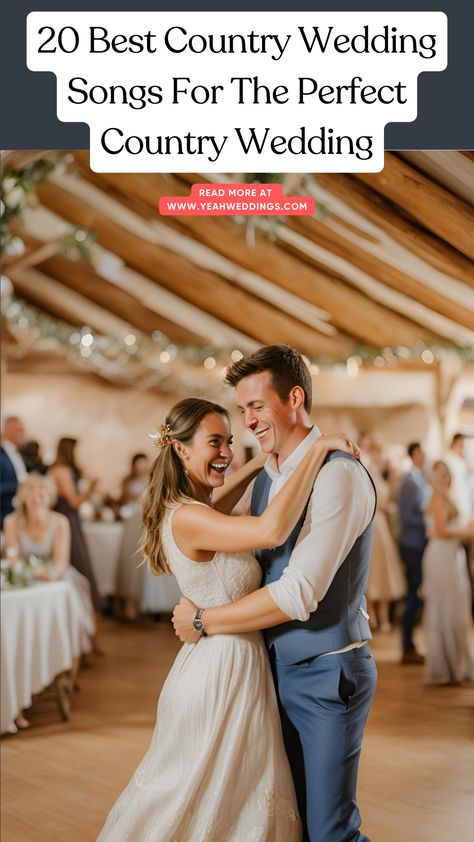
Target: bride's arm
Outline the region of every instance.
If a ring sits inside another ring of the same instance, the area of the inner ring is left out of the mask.
[[[214,507],[220,512],[224,514],[230,514],[243,495],[251,481],[260,473],[268,457],[265,453],[260,453],[225,479],[224,485],[220,488],[215,490],[212,498]]]
[[[340,449],[354,455],[354,447],[344,435],[320,436],[311,447],[306,456],[262,514],[257,517],[250,516],[230,517],[208,507],[189,505],[184,505],[175,511],[173,523],[176,536],[184,552],[188,554],[198,551],[240,552],[281,545],[286,539],[296,524],[308,501],[316,478],[330,450]]]

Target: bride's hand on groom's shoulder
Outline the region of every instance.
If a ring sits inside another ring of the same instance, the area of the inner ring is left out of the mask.
[[[360,458],[360,449],[346,434],[340,433],[323,434],[317,439],[316,444],[323,448],[327,452],[337,450],[341,450],[348,453],[358,459]]]
[[[185,597],[181,597],[179,603],[175,606],[172,617],[172,623],[174,627],[175,633],[183,643],[196,643],[201,637],[200,633],[195,630],[193,626],[193,622],[197,609],[196,605],[192,601]]]

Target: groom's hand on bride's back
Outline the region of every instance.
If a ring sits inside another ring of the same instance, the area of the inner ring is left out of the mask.
[[[179,603],[175,606],[172,617],[172,623],[175,629],[175,633],[183,643],[196,643],[201,637],[200,633],[195,630],[193,626],[193,620],[197,610],[197,606],[192,601],[185,597],[181,597]]]

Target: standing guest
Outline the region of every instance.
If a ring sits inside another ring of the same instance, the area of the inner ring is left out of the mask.
[[[147,456],[143,453],[136,453],[132,458],[129,472],[122,482],[121,489],[121,496],[120,501],[122,505],[137,501],[145,489],[147,484],[150,468],[150,464]]]
[[[27,471],[19,449],[25,437],[25,429],[22,420],[15,416],[10,416],[5,419],[1,433],[0,462],[1,495],[0,510],[0,528],[2,528],[5,517],[13,511],[13,502],[19,483],[26,479]]]
[[[399,504],[400,528],[399,548],[407,579],[407,594],[404,614],[402,620],[403,642],[402,664],[421,664],[424,660],[423,656],[416,651],[413,639],[413,633],[421,603],[418,593],[422,578],[422,559],[427,541],[424,516],[430,494],[430,486],[423,471],[426,456],[419,442],[409,444],[408,453],[412,461],[412,467],[403,479],[400,487]]]
[[[460,433],[456,433],[452,439],[450,447],[444,459],[449,470],[452,478],[451,494],[460,516],[468,519],[472,516],[471,483],[470,472],[465,457],[465,436]]]
[[[382,473],[382,458],[381,447],[373,441],[369,453],[369,463],[365,463],[373,479],[377,494],[377,509],[374,521],[373,542],[371,554],[367,591],[368,610],[371,617],[371,628],[386,632],[391,630],[389,611],[391,602],[399,601],[404,595],[406,590],[405,576],[395,543],[390,531],[388,517],[390,505],[390,488]]]
[[[55,483],[58,493],[57,510],[68,518],[71,529],[71,564],[88,579],[91,589],[92,600],[96,611],[100,613],[102,602],[98,590],[86,540],[84,536],[78,510],[81,504],[90,498],[94,491],[98,480],[92,480],[89,484],[87,490],[79,492],[78,486],[82,473],[78,467],[74,456],[77,440],[73,438],[66,437],[59,440],[55,461],[50,469],[50,473]]]
[[[28,473],[34,473],[42,475],[46,474],[48,469],[47,465],[44,464],[39,443],[32,440],[26,442],[21,446],[20,451]]]
[[[131,508],[130,516],[125,523],[117,573],[116,595],[124,601],[124,620],[129,621],[135,621],[139,614],[139,605],[143,589],[145,573],[145,568],[142,555],[137,555],[142,527],[141,509],[138,501],[145,489],[149,477],[150,465],[147,455],[137,452],[132,458],[129,472],[122,482],[121,503]]]
[[[426,679],[429,684],[446,684],[474,680],[474,661],[470,650],[469,635],[472,624],[470,613],[471,590],[467,570],[464,549],[460,543],[474,538],[474,523],[461,517],[451,494],[452,479],[449,469],[443,461],[437,461],[433,468],[433,494],[429,506],[427,520],[429,539],[423,558],[423,594],[425,601],[425,619],[427,653],[426,662]]]

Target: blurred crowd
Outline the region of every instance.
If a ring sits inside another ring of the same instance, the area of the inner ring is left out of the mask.
[[[373,632],[389,632],[393,624],[400,624],[402,664],[425,664],[427,682],[441,684],[474,679],[468,639],[472,620],[470,564],[474,535],[474,474],[466,459],[464,434],[456,433],[442,458],[429,465],[422,443],[414,442],[407,447],[384,447],[369,434],[360,434],[361,459],[374,480],[378,501],[367,595]],[[96,621],[104,606],[98,590],[82,525],[84,519],[92,519],[100,509],[104,521],[122,518],[125,522],[117,576],[116,598],[120,599],[122,620],[135,621],[143,610],[157,611],[157,603],[149,580],[145,589],[145,577],[152,578],[137,551],[141,527],[140,499],[148,478],[150,462],[144,453],[135,454],[116,498],[97,498],[97,479],[85,478],[76,460],[77,440],[69,437],[60,438],[53,463],[45,466],[39,442],[25,440],[25,427],[20,417],[5,418],[1,435],[1,521],[3,533],[2,553],[14,559],[31,553],[46,562],[41,575],[46,578],[68,578],[82,606],[84,633],[90,637],[92,648],[97,648]],[[414,640],[415,628],[423,616],[425,632],[425,656],[417,650]]]
[[[474,668],[469,641],[472,624],[472,571],[474,528],[474,473],[468,464],[465,451],[466,436],[456,432],[444,457],[429,464],[421,442],[411,442],[407,449],[408,467],[403,471],[404,459],[384,452],[380,444],[367,435],[361,436],[360,444],[363,462],[370,472],[377,490],[378,504],[374,527],[374,537],[367,593],[372,629],[385,632],[390,630],[392,617],[400,619],[402,664],[425,664],[426,682],[433,684],[446,684],[474,680]],[[425,656],[415,646],[414,633],[423,613]]]

